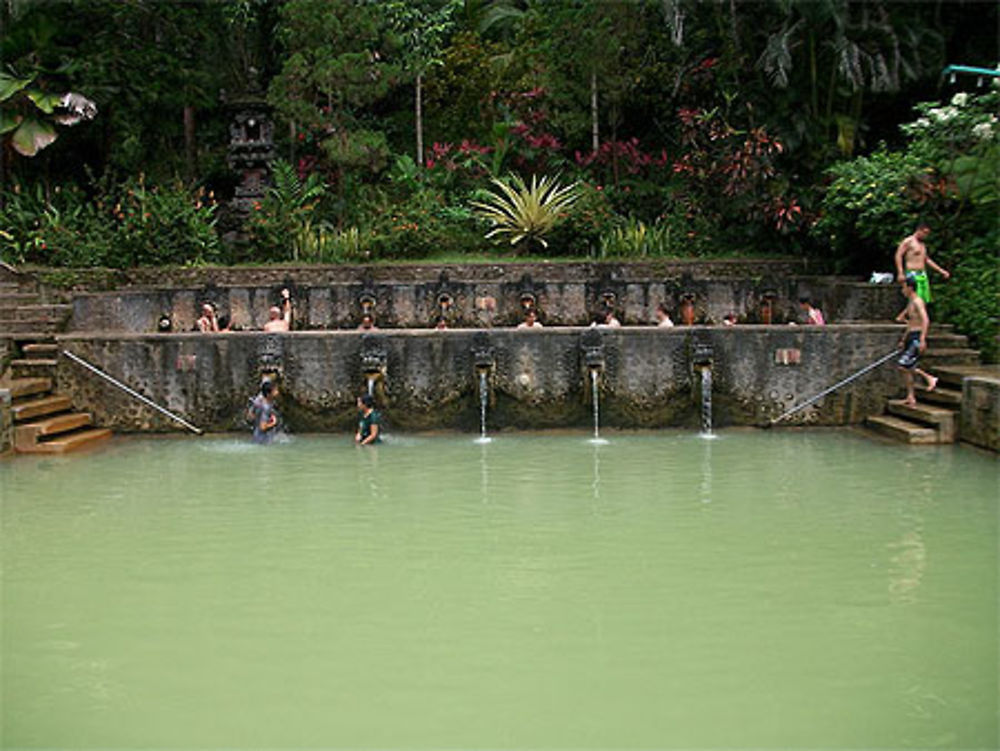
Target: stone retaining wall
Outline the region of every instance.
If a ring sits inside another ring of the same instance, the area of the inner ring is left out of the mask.
[[[13,444],[13,415],[11,406],[12,402],[11,394],[8,389],[0,388],[0,456],[12,450]]]
[[[487,373],[490,428],[588,427],[592,420],[589,367],[598,368],[601,419],[604,426],[631,427],[699,426],[701,366],[712,367],[714,423],[718,426],[761,424],[891,351],[900,337],[898,326],[869,325],[813,327],[766,326],[593,329],[587,328],[422,331],[261,333],[146,335],[61,335],[58,343],[161,405],[208,431],[244,430],[243,416],[248,397],[256,391],[262,374],[275,374],[281,387],[280,409],[293,431],[352,431],[355,419],[355,400],[372,378],[377,399],[390,429],[413,430],[437,428],[479,430],[479,372]],[[60,390],[71,395],[77,408],[92,411],[98,424],[120,431],[160,431],[184,429],[65,358],[60,358],[57,376]],[[791,418],[789,424],[850,425],[882,410],[886,396],[899,394],[899,376],[889,367],[881,368]]]
[[[517,280],[525,275],[554,282],[583,281],[603,278],[620,280],[683,277],[710,279],[720,277],[780,278],[798,275],[819,275],[829,273],[828,265],[812,259],[761,258],[731,259],[683,259],[622,262],[563,262],[432,264],[413,263],[368,265],[283,265],[215,267],[145,267],[130,269],[83,268],[79,269],[25,268],[48,284],[77,291],[106,291],[131,287],[199,287],[209,285],[232,286],[290,286],[401,282],[434,282],[443,274],[453,279],[476,281],[495,281]]]
[[[959,434],[962,440],[1000,453],[1000,380],[993,378],[967,377],[963,382],[963,395]]]
[[[809,294],[831,322],[891,320],[904,303],[895,285],[875,286],[832,277],[734,278],[658,278],[598,276],[590,280],[535,280],[530,274],[502,279],[461,279],[443,275],[428,281],[371,281],[324,283],[322,279],[305,281],[281,280],[269,285],[265,279],[252,286],[212,284],[199,287],[133,288],[101,293],[78,293],[74,297],[70,331],[153,333],[162,314],[169,314],[175,331],[192,331],[203,303],[210,302],[239,329],[262,329],[269,307],[279,303],[281,288],[288,286],[295,304],[295,330],[352,329],[358,325],[367,300],[380,328],[429,328],[442,312],[452,327],[473,328],[516,325],[523,317],[522,299],[531,297],[545,325],[587,325],[605,301],[611,302],[624,325],[646,325],[654,322],[657,304],[664,303],[677,323],[683,320],[682,307],[686,298],[692,299],[696,323],[720,323],[726,314],[735,313],[743,323],[763,322],[764,300],[770,300],[774,324],[801,318],[797,297]]]

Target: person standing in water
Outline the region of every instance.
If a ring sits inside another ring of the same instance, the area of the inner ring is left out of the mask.
[[[904,284],[907,276],[912,273],[916,281],[916,291],[919,297],[927,304],[932,300],[926,267],[929,267],[942,275],[946,280],[950,278],[950,273],[932,260],[927,252],[925,241],[931,231],[929,224],[921,223],[914,232],[900,243],[895,254],[895,261],[897,281]]]
[[[374,409],[374,398],[369,394],[364,394],[358,398],[357,404],[359,409],[358,422],[358,429],[355,436],[355,442],[360,445],[368,445],[381,442],[380,427],[380,413]]]
[[[918,374],[925,380],[928,391],[932,391],[938,383],[938,379],[917,367],[920,354],[926,350],[926,338],[929,325],[929,319],[924,301],[917,293],[918,282],[914,275],[908,274],[904,281],[902,291],[908,302],[906,308],[896,317],[897,321],[906,323],[907,330],[900,342],[904,351],[897,360],[897,364],[902,370],[906,392],[904,403],[913,407],[916,403],[913,374]]]
[[[248,414],[253,423],[253,442],[259,444],[268,444],[272,442],[277,432],[278,419],[274,404],[278,391],[277,387],[269,380],[265,380],[261,385],[259,396],[254,398],[248,410]]]

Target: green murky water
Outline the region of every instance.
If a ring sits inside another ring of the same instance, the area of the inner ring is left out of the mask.
[[[592,445],[584,434],[505,434],[482,446],[467,436],[400,437],[375,449],[357,449],[344,437],[299,437],[289,444],[259,449],[237,439],[123,440],[90,455],[0,462],[2,597],[2,745],[7,748],[543,748],[724,749],[996,748],[998,740],[998,461],[992,456],[956,447],[913,448],[877,444],[849,432],[726,432],[714,441],[683,433],[611,434],[607,445]]]

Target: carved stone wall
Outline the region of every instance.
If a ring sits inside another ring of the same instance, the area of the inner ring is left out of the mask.
[[[598,362],[602,425],[622,427],[699,426],[700,390],[695,364],[707,358],[713,370],[715,425],[758,425],[891,351],[898,340],[898,327],[873,325],[813,327],[765,326],[592,329],[571,328],[420,331],[261,333],[146,335],[62,335],[59,344],[198,426],[211,431],[242,430],[247,398],[257,390],[262,374],[279,379],[279,407],[292,431],[351,431],[355,418],[355,402],[376,370],[375,396],[390,428],[404,430],[442,428],[478,431],[480,373],[487,372],[490,428],[586,427],[592,422],[589,368]],[[59,388],[72,396],[78,408],[93,411],[97,423],[123,431],[157,431],[182,429],[64,358],[59,359]],[[899,375],[889,367],[879,369],[791,418],[790,424],[842,425],[856,423],[882,410],[886,397],[899,394]],[[799,352],[795,359],[775,355],[792,350]]]
[[[72,331],[155,332],[161,315],[170,314],[175,332],[192,331],[203,303],[211,303],[239,329],[262,329],[269,307],[279,303],[281,288],[288,287],[294,300],[295,330],[351,329],[358,326],[363,311],[370,308],[380,328],[430,328],[442,313],[451,327],[474,328],[514,326],[523,319],[523,299],[531,298],[544,325],[577,326],[588,325],[597,309],[611,300],[618,317],[626,326],[654,324],[656,307],[663,302],[676,322],[682,322],[682,300],[692,299],[695,324],[721,323],[724,316],[734,312],[742,323],[764,323],[763,301],[770,302],[772,324],[800,320],[798,297],[805,292],[820,306],[828,322],[892,320],[904,302],[896,286],[881,287],[830,277],[794,277],[763,281],[751,278],[591,280],[537,281],[527,274],[519,278],[488,280],[438,278],[433,280],[402,282],[365,280],[333,283],[280,281],[253,285],[181,287],[151,289],[129,288],[110,292],[77,294],[73,302]]]

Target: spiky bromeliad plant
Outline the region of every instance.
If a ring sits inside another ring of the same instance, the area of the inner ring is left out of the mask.
[[[472,202],[477,214],[491,222],[493,227],[486,235],[487,239],[497,236],[509,237],[509,243],[519,249],[529,250],[536,244],[549,247],[545,237],[560,221],[579,196],[578,183],[561,186],[555,178],[532,176],[530,186],[518,175],[510,174],[506,180],[492,178],[491,182],[500,190],[496,193],[489,193],[485,200]]]

